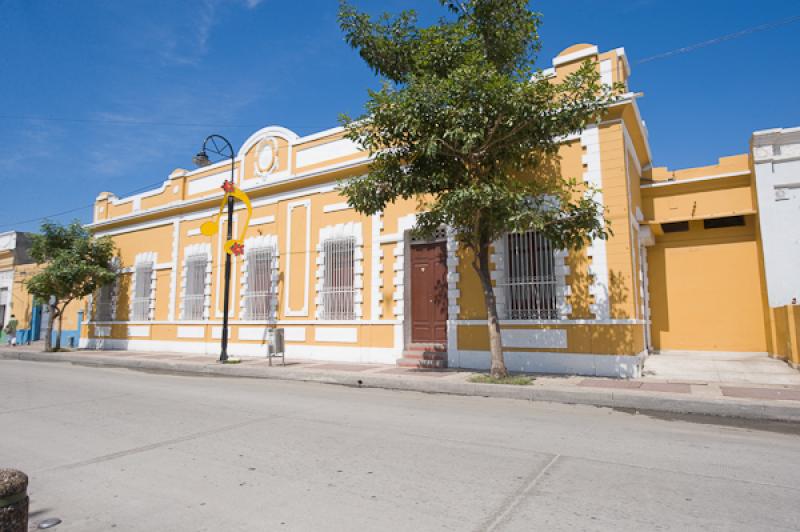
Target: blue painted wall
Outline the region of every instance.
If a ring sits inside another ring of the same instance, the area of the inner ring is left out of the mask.
[[[38,313],[38,316],[34,315],[36,319],[32,319],[33,329],[26,329],[18,330],[16,336],[18,345],[26,344],[40,339],[41,335],[40,329],[41,325],[41,313]],[[61,333],[61,347],[66,348],[78,348],[84,312],[79,310],[77,319],[78,325],[77,329],[69,330],[63,330]],[[51,335],[52,345],[55,345],[58,334],[57,328],[53,328]]]

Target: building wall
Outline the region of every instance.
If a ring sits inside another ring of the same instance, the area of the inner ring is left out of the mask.
[[[760,239],[752,173],[747,154],[720,158],[717,164],[675,171],[659,168],[649,169],[640,188],[643,216],[652,238],[646,251],[652,346],[657,350],[766,352],[769,341],[762,262],[760,256]],[[703,222],[741,216],[745,226],[705,229]],[[665,232],[665,225],[688,223],[687,231]]]
[[[651,330],[655,349],[664,350],[767,352],[767,341],[763,314],[762,285],[754,216],[748,215],[745,227],[704,229],[702,221],[689,221],[689,231],[661,235],[654,246],[648,250],[648,266],[652,316]]]
[[[769,307],[783,307],[792,303],[793,299],[800,299],[800,276],[797,272],[797,266],[800,262],[800,241],[797,237],[797,228],[800,224],[800,128],[761,131],[754,133],[751,144],[761,231],[763,242],[764,263],[769,303]]]
[[[800,368],[800,308],[796,305],[788,305],[783,307],[773,308],[770,310],[771,318],[771,332],[772,338],[770,355],[783,360],[790,364],[796,368]]]
[[[235,156],[234,182],[252,198],[252,215],[238,203],[231,232],[246,241],[275,243],[277,288],[275,312],[270,320],[251,321],[241,312],[248,275],[243,257],[232,257],[230,324],[231,354],[264,355],[269,341],[269,329],[277,325],[286,329],[288,355],[321,359],[394,363],[406,345],[410,291],[407,267],[411,229],[424,203],[417,199],[399,200],[373,216],[358,215],[336,191],[338,181],[366,172],[371,159],[337,129],[301,138],[285,128],[269,127],[252,134]],[[552,171],[595,188],[613,233],[609,239],[594,239],[578,250],[556,250],[559,318],[554,320],[503,320],[501,326],[509,369],[621,376],[638,376],[648,345],[648,303],[646,246],[652,244],[663,198],[643,195],[640,186],[653,175],[647,135],[633,94],[608,111],[602,122],[564,139]],[[99,235],[111,235],[119,248],[122,272],[116,287],[114,320],[96,322],[89,309],[83,342],[86,347],[149,349],[217,354],[221,335],[226,219],[220,215],[221,184],[231,170],[226,161],[196,171],[174,170],[160,188],[127,198],[118,198],[108,191],[98,195],[92,229]],[[448,238],[448,363],[453,367],[480,368],[489,366],[485,304],[468,250],[458,249],[451,234]],[[323,236],[346,233],[357,238],[357,319],[340,322],[319,319]],[[628,82],[629,68],[623,49],[601,53],[593,45],[577,45],[562,52],[543,75],[562,79],[586,60],[596,61],[604,83]],[[207,288],[208,310],[203,320],[183,320],[184,270],[188,250],[206,250],[212,262]],[[129,320],[134,267],[142,253],[155,258],[156,270],[152,320]],[[495,289],[502,296],[497,280],[504,275],[502,240],[493,249]],[[200,227],[211,219],[218,230],[212,237],[202,233]]]

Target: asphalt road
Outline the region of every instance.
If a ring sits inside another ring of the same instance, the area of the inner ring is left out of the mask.
[[[707,419],[660,418],[595,408],[261,380],[166,375],[35,362],[0,361],[0,467],[15,467],[31,475],[31,523],[53,515],[64,520],[55,530],[63,531],[468,530],[800,530],[800,429],[797,425],[711,422]]]

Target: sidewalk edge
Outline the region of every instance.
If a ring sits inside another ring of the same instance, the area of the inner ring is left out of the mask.
[[[573,387],[549,387],[498,385],[448,381],[430,378],[383,375],[319,372],[312,369],[296,370],[279,367],[274,368],[231,365],[184,363],[177,361],[133,359],[110,356],[93,356],[89,358],[71,353],[47,353],[2,351],[0,359],[41,362],[60,362],[86,366],[172,372],[173,373],[311,382],[358,387],[455,395],[513,399],[539,402],[584,405],[610,408],[680,414],[694,414],[767,421],[800,422],[800,405],[782,404],[753,400],[682,397],[671,394],[654,395],[620,390],[580,389]]]

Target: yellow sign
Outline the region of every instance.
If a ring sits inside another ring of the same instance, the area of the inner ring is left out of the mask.
[[[219,226],[218,222],[227,204],[228,198],[232,196],[245,204],[247,211],[247,216],[240,232],[239,238],[233,238],[226,241],[224,248],[226,253],[234,255],[242,255],[244,252],[244,237],[252,215],[252,205],[248,196],[241,190],[236,187],[232,182],[226,181],[222,187],[225,192],[225,194],[220,205],[219,211],[214,217],[212,221],[208,221],[202,224],[201,229],[202,234],[209,236],[215,235],[218,231]]]

